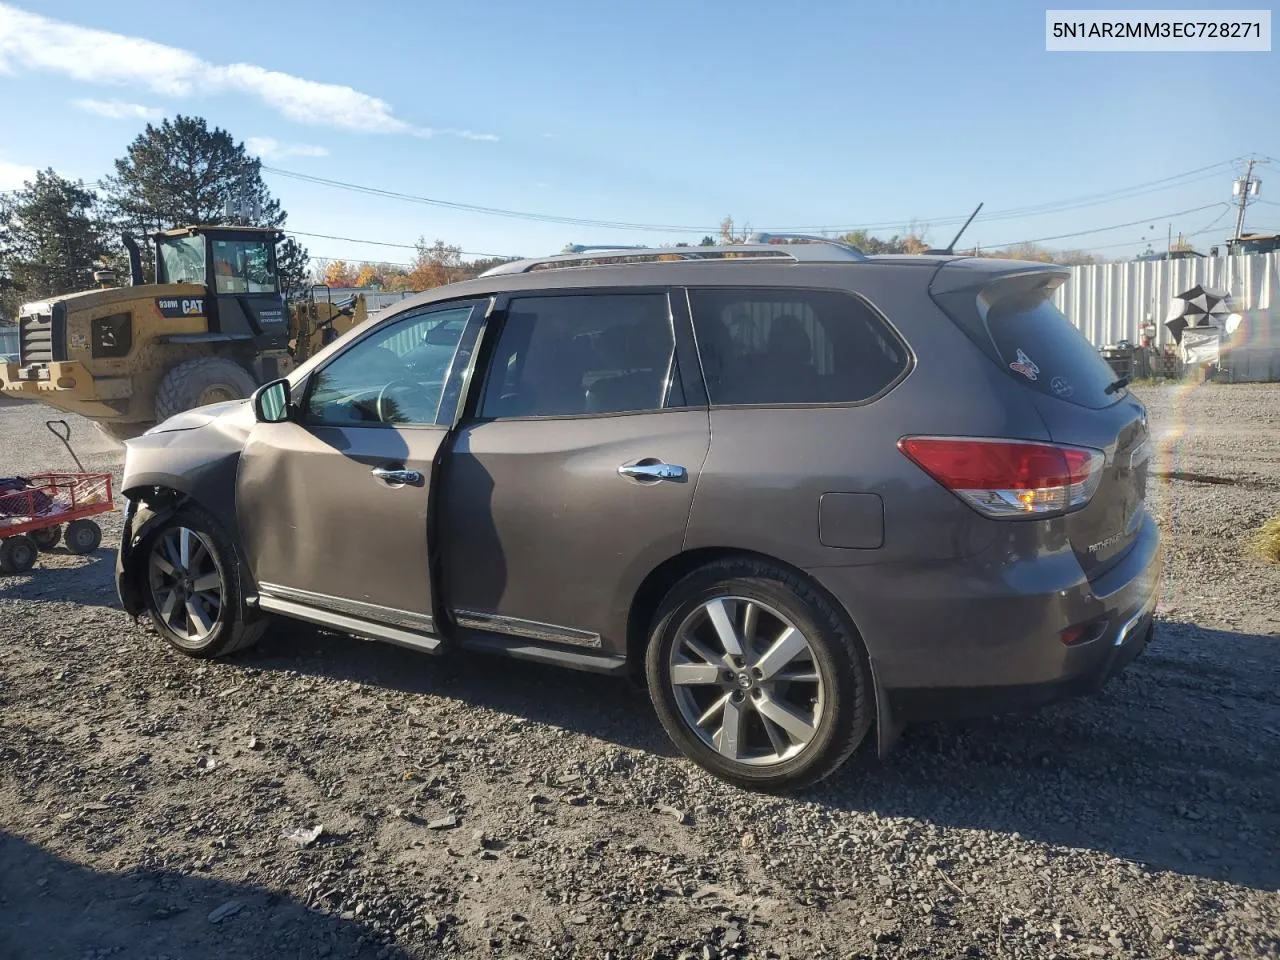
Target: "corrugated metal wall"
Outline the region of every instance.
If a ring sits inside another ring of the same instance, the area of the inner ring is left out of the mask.
[[[1125,339],[1138,344],[1144,323],[1155,323],[1157,346],[1173,342],[1164,324],[1171,298],[1198,283],[1230,291],[1238,311],[1280,311],[1280,251],[1270,254],[1146,262],[1135,261],[1073,267],[1070,278],[1055,294],[1055,303],[1098,348]],[[1258,318],[1262,326],[1273,318]]]

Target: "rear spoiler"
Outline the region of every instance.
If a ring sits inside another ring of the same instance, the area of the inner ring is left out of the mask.
[[[931,280],[929,290],[931,298],[971,341],[998,363],[1002,362],[986,324],[987,315],[995,305],[1010,299],[1025,298],[1038,302],[1048,298],[1070,275],[1069,269],[1060,265],[978,258],[963,258],[942,263]]]

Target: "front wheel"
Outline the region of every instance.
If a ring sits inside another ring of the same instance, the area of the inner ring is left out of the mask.
[[[22,573],[32,568],[36,560],[38,548],[33,538],[25,534],[19,534],[7,538],[0,542],[0,571],[13,574]]]
[[[216,658],[250,646],[258,640],[266,621],[251,617],[240,595],[234,546],[212,518],[195,509],[183,509],[149,535],[140,547],[141,567],[138,574],[150,619],[167,642],[185,654],[201,658]]]
[[[814,783],[836,770],[862,741],[871,725],[873,709],[868,667],[857,637],[831,603],[800,576],[752,559],[716,562],[692,573],[674,587],[660,607],[645,659],[650,694],[664,728],[681,751],[713,774],[737,784],[760,789],[795,789]]]

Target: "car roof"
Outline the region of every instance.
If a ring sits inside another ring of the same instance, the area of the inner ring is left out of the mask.
[[[1042,271],[1066,274],[1065,266],[1035,262],[962,256],[905,254],[860,256],[856,259],[798,261],[787,257],[611,262],[616,255],[599,255],[595,263],[573,262],[558,258],[519,262],[555,264],[519,272],[494,272],[477,278],[441,286],[404,299],[382,311],[375,322],[384,323],[409,310],[439,302],[527,291],[608,288],[614,291],[631,287],[768,285],[774,282],[781,286],[852,286],[860,273],[891,271],[904,279],[910,275],[915,283],[928,284],[942,265],[958,280],[962,274],[968,283],[980,283],[1001,274]],[[662,247],[649,253],[669,254],[677,251]]]

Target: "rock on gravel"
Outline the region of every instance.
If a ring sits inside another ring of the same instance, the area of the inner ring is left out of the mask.
[[[1280,508],[1280,387],[1242,385],[1144,390],[1159,448],[1149,495],[1166,534],[1166,569],[1156,645],[1102,693],[1028,715],[911,728],[886,762],[860,755],[827,782],[797,797],[758,795],[719,783],[673,753],[641,692],[625,682],[484,658],[431,658],[282,622],[256,648],[226,662],[183,659],[117,609],[111,577],[120,519],[108,516],[103,549],[89,557],[43,554],[35,571],[0,582],[0,958],[269,958],[498,956],[655,958],[806,957],[1277,957],[1280,953],[1280,639],[1280,570],[1251,559],[1244,546],[1249,532]],[[7,472],[64,465],[65,452],[44,429],[45,407],[0,404]],[[320,825],[335,842],[281,843],[280,827]],[[96,439],[88,463],[118,470],[119,448]]]

